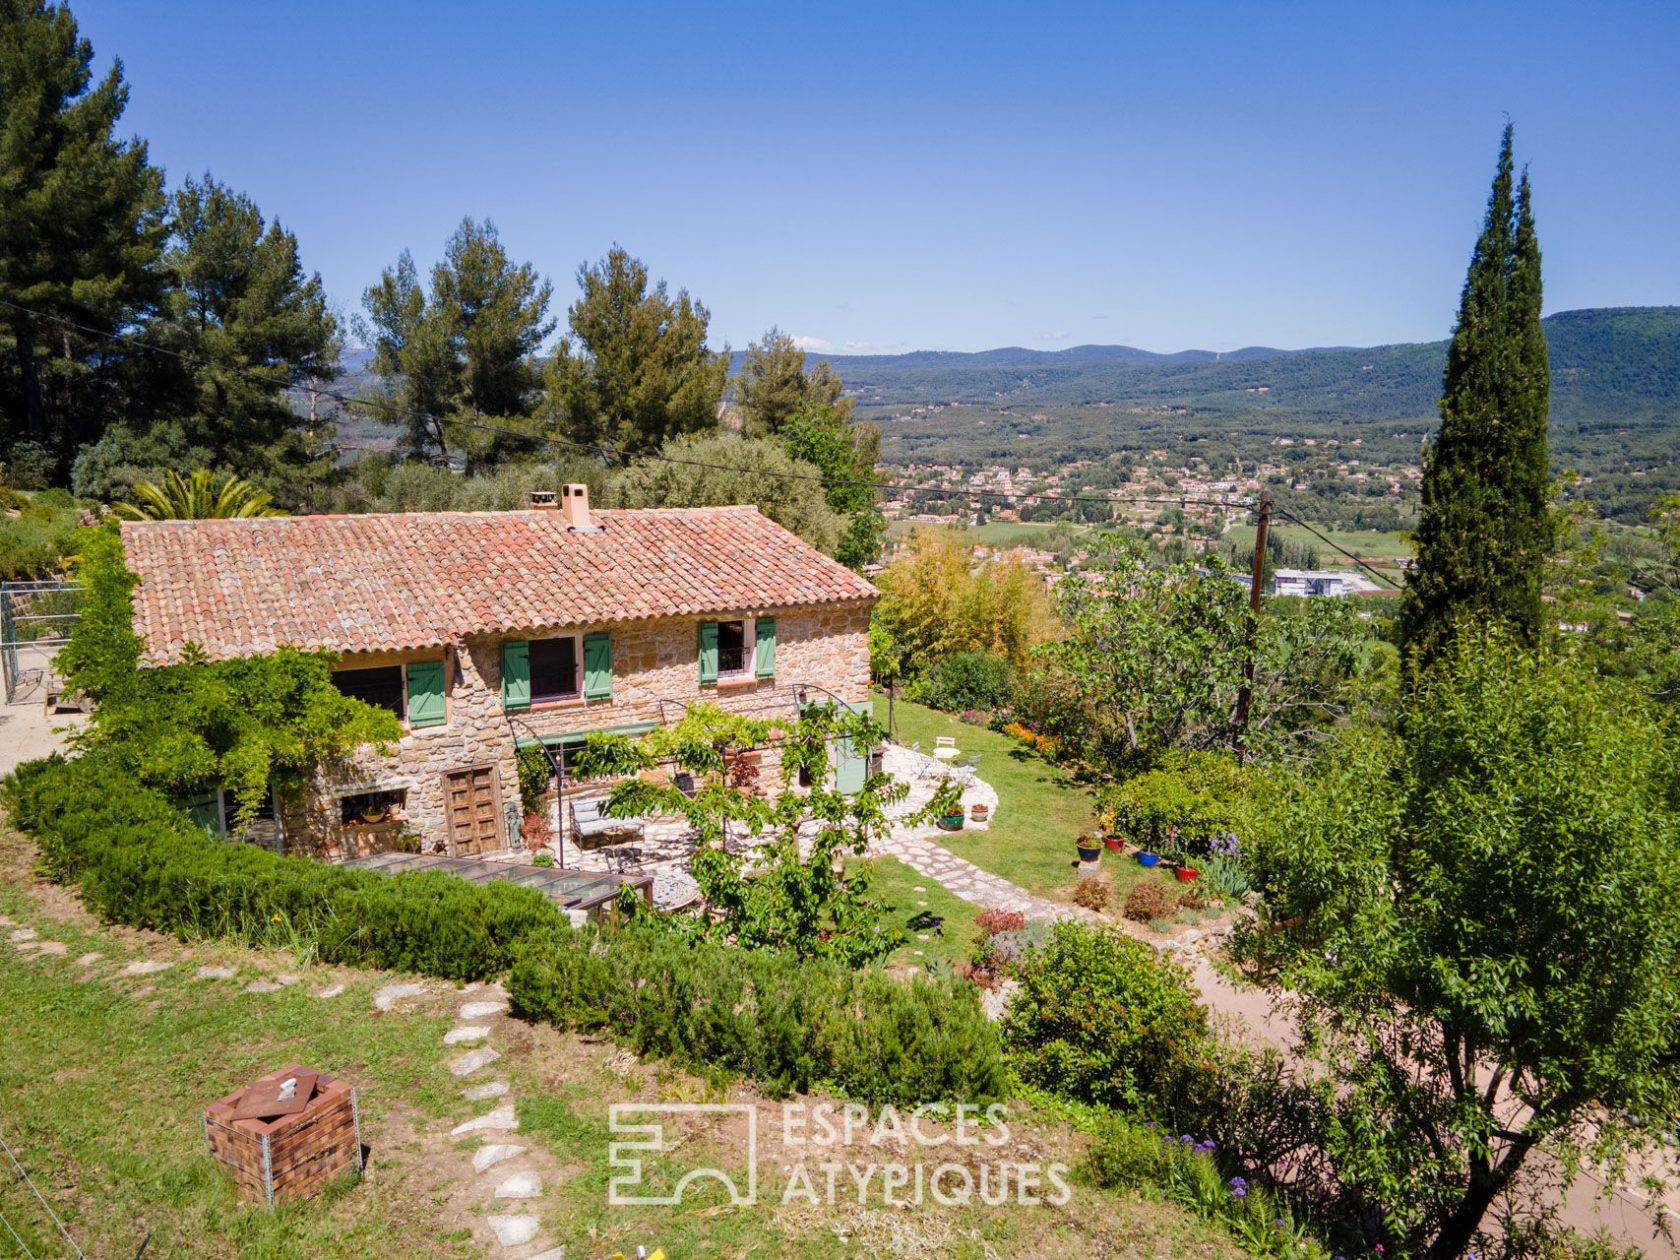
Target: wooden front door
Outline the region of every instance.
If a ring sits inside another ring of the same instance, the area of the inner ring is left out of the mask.
[[[446,803],[452,855],[466,856],[505,848],[498,770],[493,764],[450,771],[445,776]]]

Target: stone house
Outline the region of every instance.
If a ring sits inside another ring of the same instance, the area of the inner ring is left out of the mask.
[[[304,791],[280,794],[254,834],[286,851],[342,858],[404,843],[456,855],[494,851],[515,842],[518,817],[517,745],[541,740],[564,766],[590,732],[640,733],[679,719],[687,706],[703,700],[758,717],[793,717],[807,699],[868,702],[868,622],[879,593],[868,582],[749,507],[591,511],[585,486],[566,486],[561,504],[510,512],[388,514],[124,523],[122,533],[129,568],[139,576],[133,615],[150,664],[177,663],[193,650],[215,661],[290,647],[338,653],[335,679],[343,691],[394,711],[406,732],[388,757],[369,749],[317,770]],[[188,805],[212,830],[225,829],[227,802],[213,786]]]

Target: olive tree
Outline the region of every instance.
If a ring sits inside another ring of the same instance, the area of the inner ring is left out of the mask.
[[[1345,1188],[1382,1210],[1390,1230],[1427,1257],[1460,1257],[1474,1242],[1490,1209],[1515,1193],[1543,1151],[1571,1170],[1583,1157],[1615,1170],[1632,1149],[1660,1142],[1680,1121],[1680,833],[1675,810],[1675,746],[1645,699],[1634,689],[1595,677],[1569,660],[1522,650],[1503,639],[1463,631],[1456,645],[1423,674],[1399,716],[1398,731],[1350,735],[1293,786],[1249,854],[1265,901],[1239,949],[1298,1009],[1305,1051],[1327,1066],[1327,1151]]]

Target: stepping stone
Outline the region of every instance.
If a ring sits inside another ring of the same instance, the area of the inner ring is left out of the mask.
[[[38,935],[36,930],[28,928],[20,928],[9,933],[8,940],[15,944],[19,944],[34,940]]]
[[[8,916],[0,915],[0,927],[13,927],[17,926],[17,921],[12,919]]]
[[[104,956],[98,952],[89,952],[79,957],[76,961],[77,965],[87,967],[100,960]]]
[[[299,975],[291,973],[283,973],[275,976],[275,982],[281,986],[289,986],[298,982],[301,978]]]
[[[507,1144],[487,1144],[474,1152],[472,1163],[475,1172],[481,1173],[498,1164],[514,1158],[524,1153],[525,1148],[517,1145]]]
[[[232,967],[222,967],[205,965],[198,968],[193,978],[201,980],[230,980],[236,977],[236,969]]]
[[[68,946],[63,942],[47,940],[36,943],[35,950],[38,955],[65,956],[68,952]]]
[[[488,1222],[499,1243],[505,1247],[519,1246],[529,1242],[536,1236],[539,1226],[538,1218],[527,1215],[517,1216],[490,1216]]]
[[[444,1035],[443,1041],[445,1045],[455,1045],[484,1040],[488,1035],[489,1029],[483,1025],[458,1027],[451,1030]]]
[[[387,984],[378,989],[374,996],[374,1006],[380,1011],[391,1011],[397,1004],[407,999],[424,996],[426,992],[425,986],[417,983],[399,983]]]
[[[459,1017],[464,1020],[470,1020],[484,1018],[500,1014],[508,1010],[508,1005],[500,1001],[475,1001],[464,1004],[460,1009]]]
[[[315,996],[319,999],[329,999],[337,997],[346,990],[347,985],[342,983],[338,983],[321,990]]]
[[[500,1080],[470,1087],[461,1091],[464,1098],[470,1101],[483,1101],[504,1096],[508,1091],[508,1085]]]
[[[127,964],[122,970],[123,975],[143,975],[154,974],[167,970],[171,967],[171,963],[160,961],[138,961]]]
[[[458,1056],[447,1065],[451,1073],[459,1077],[467,1076],[487,1066],[500,1057],[499,1052],[489,1047],[481,1047]]]
[[[926,888],[922,886],[916,886],[912,888],[914,892],[922,893],[926,892]]]
[[[528,1258],[528,1260],[565,1260],[565,1246],[558,1246],[544,1251],[534,1256]]]
[[[527,1172],[518,1172],[504,1179],[494,1190],[494,1199],[526,1199],[538,1197],[541,1193],[541,1181],[535,1173]]]
[[[513,1104],[505,1104],[484,1115],[464,1122],[451,1130],[451,1136],[460,1136],[471,1133],[490,1130],[501,1131],[515,1131],[519,1125]]]
[[[265,994],[279,991],[282,986],[273,982],[262,980],[252,982],[245,987],[244,992],[254,994]]]

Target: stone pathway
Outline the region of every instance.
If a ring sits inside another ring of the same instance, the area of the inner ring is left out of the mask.
[[[472,1153],[472,1171],[483,1179],[490,1206],[498,1211],[484,1219],[501,1250],[528,1256],[530,1260],[564,1260],[564,1247],[550,1247],[533,1255],[528,1249],[540,1246],[541,1221],[527,1206],[543,1194],[542,1178],[532,1168],[518,1166],[530,1153],[525,1146],[505,1139],[519,1132],[518,1109],[505,1080],[488,1080],[464,1086],[459,1092],[468,1103],[495,1102],[491,1109],[456,1124],[450,1131],[450,1138],[486,1137],[491,1139]],[[488,1043],[495,1026],[482,1022],[507,1014],[506,993],[497,985],[471,986],[465,991],[473,996],[458,1007],[459,1024],[443,1036],[445,1046],[477,1044],[449,1061],[446,1069],[457,1078],[466,1079],[486,1070],[501,1057]]]

